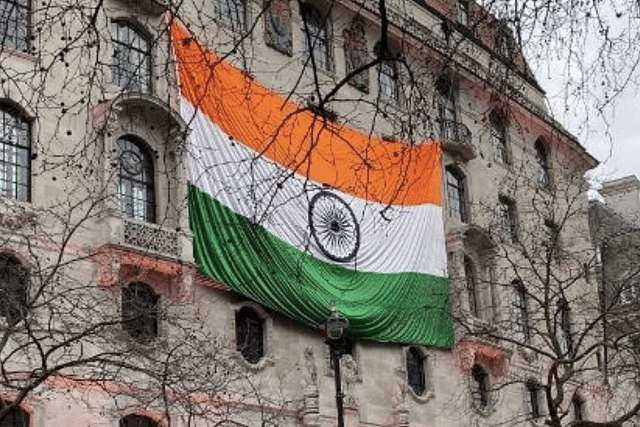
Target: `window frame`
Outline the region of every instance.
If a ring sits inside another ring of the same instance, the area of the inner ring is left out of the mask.
[[[493,157],[495,161],[504,164],[510,164],[510,157],[507,140],[507,124],[505,118],[500,114],[495,111],[491,113],[490,118],[491,144],[493,148]]]
[[[377,80],[378,98],[384,101],[394,103],[400,103],[400,83],[399,72],[396,61],[397,55],[393,53],[390,47],[388,47],[386,52],[381,52],[381,43],[378,41],[374,47],[374,53],[381,58],[381,62],[376,67]]]
[[[512,307],[514,311],[514,336],[516,340],[526,343],[530,342],[531,337],[530,335],[529,314],[527,292],[526,288],[522,282],[515,280],[517,281],[512,282]]]
[[[551,185],[551,179],[549,161],[549,154],[547,146],[540,137],[538,138],[534,144],[534,148],[535,152],[537,167],[537,182],[540,187],[546,188]]]
[[[135,93],[140,93],[148,95],[153,93],[153,53],[152,38],[148,32],[143,29],[138,25],[125,19],[115,19],[111,21],[110,33],[112,48],[112,57],[111,64],[112,82],[117,86],[121,87],[124,92]],[[142,59],[137,62],[137,66],[131,59],[133,53],[137,53]],[[137,41],[146,43],[145,48],[139,47],[132,45]],[[128,31],[127,36],[121,35],[120,30]],[[126,54],[118,56],[118,52],[123,52]],[[117,59],[124,57],[124,66],[122,60]],[[135,68],[129,70],[134,64]],[[135,36],[135,40],[130,39]],[[119,46],[122,50],[117,50]],[[128,69],[126,64],[130,64]]]
[[[0,307],[0,318],[4,318],[10,324],[15,324],[25,317],[28,309],[29,287],[29,282],[28,271],[20,261],[10,254],[0,253],[0,279],[3,290],[7,288],[7,294],[2,295]],[[9,280],[5,281],[5,274],[9,275]],[[9,281],[13,283],[6,283]],[[5,305],[8,301],[10,303]]]
[[[234,31],[243,32],[246,30],[247,20],[247,3],[243,0],[216,0],[214,3],[214,12],[220,23]],[[226,7],[220,7],[223,3]]]
[[[487,411],[492,405],[492,400],[489,374],[487,372],[481,365],[474,364],[470,372],[470,388],[472,403],[475,408],[483,412]]]
[[[136,221],[151,223],[156,223],[157,217],[156,178],[154,159],[150,147],[141,139],[132,135],[123,135],[116,139],[116,145],[118,172],[116,194],[120,210],[126,218]],[[135,165],[126,165],[125,161],[128,157],[130,162],[135,161],[134,155],[138,155],[141,162],[139,173],[134,174],[130,171]],[[140,192],[141,196],[136,196],[136,192]],[[132,153],[125,157],[125,153]]]
[[[514,243],[518,241],[518,225],[516,204],[514,200],[501,194],[498,199],[497,214],[498,215],[499,237],[503,242]]]
[[[427,356],[418,348],[414,346],[410,346],[405,353],[406,379],[409,387],[416,396],[423,397],[427,394],[429,387],[427,375]]]
[[[32,169],[31,165],[32,147],[31,123],[19,109],[9,103],[0,103],[0,151],[4,160],[0,160],[0,197],[6,198],[23,202],[31,202],[32,184]],[[4,158],[11,157],[12,161],[5,161]],[[5,138],[5,133],[10,133],[9,137]]]
[[[464,223],[468,222],[467,200],[466,177],[459,169],[450,165],[445,168],[445,172],[447,188],[447,199],[449,216],[458,220]]]
[[[236,349],[242,356],[245,361],[252,365],[257,365],[266,357],[266,347],[265,343],[266,329],[264,318],[257,310],[249,306],[245,305],[235,311],[234,321],[235,341]],[[248,342],[249,336],[253,332],[258,335]],[[252,347],[257,345],[257,349]]]
[[[121,297],[121,316],[123,329],[133,338],[137,341],[143,343],[149,341],[158,337],[160,332],[160,318],[159,307],[161,298],[152,286],[144,282],[136,281],[128,284],[122,288]]]
[[[328,72],[332,71],[333,64],[331,50],[331,32],[329,15],[323,16],[319,9],[309,3],[302,3],[300,10],[302,20],[302,24],[301,28],[303,33],[304,43],[303,59],[306,60],[314,61],[316,66],[320,69]]]
[[[10,5],[7,9],[11,11],[5,19],[4,17],[0,31],[0,44],[2,47],[30,54],[32,46],[31,40],[32,30],[32,24],[31,20],[32,10],[31,0],[0,0],[0,4]],[[9,32],[9,23],[14,25]],[[20,30],[24,30],[24,34],[20,34]],[[18,24],[25,22],[24,26]],[[7,43],[8,39],[12,42]]]

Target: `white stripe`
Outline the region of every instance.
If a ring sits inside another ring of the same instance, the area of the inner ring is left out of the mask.
[[[322,188],[316,184],[279,166],[239,143],[230,139],[200,111],[194,113],[194,108],[182,98],[181,111],[186,121],[190,123],[189,164],[191,182],[236,212],[264,227],[271,233],[299,249],[325,261],[334,262],[323,254],[311,236],[308,218],[309,202]],[[356,270],[385,273],[413,272],[444,276],[446,271],[446,255],[441,206],[425,205],[414,207],[386,207],[332,189],[328,191],[343,199],[355,213],[360,229],[360,247],[353,261],[336,263]]]

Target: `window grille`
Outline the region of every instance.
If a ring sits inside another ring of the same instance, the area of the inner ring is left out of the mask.
[[[465,186],[464,176],[455,169],[448,167],[446,168],[447,188],[449,211],[450,217],[455,218],[463,222],[467,222]]]
[[[317,9],[306,3],[301,8],[304,27],[305,51],[303,55],[305,60],[309,59],[315,61],[315,65],[319,68],[325,70],[330,70],[331,66],[329,46],[329,40],[327,24],[326,20]]]
[[[117,191],[119,204],[122,212],[128,217],[138,221],[149,222],[155,222],[155,188],[153,161],[148,149],[136,140],[130,137],[124,137],[117,140],[119,171],[119,178]]]
[[[417,395],[422,396],[426,390],[426,378],[425,365],[426,359],[416,347],[410,347],[406,353],[406,359],[407,377],[408,383],[411,388]]]
[[[264,355],[263,319],[255,311],[247,307],[242,307],[236,314],[235,318],[236,340],[236,348],[249,363],[254,364],[258,362]]]
[[[113,46],[112,74],[113,82],[128,92],[138,92],[147,94],[151,93],[151,41],[145,34],[126,21],[116,21],[111,23],[111,34]]]
[[[31,11],[30,0],[0,0],[0,42],[3,46],[20,51],[28,52],[30,47],[30,41],[31,37],[30,30],[30,17]]]
[[[20,263],[12,257],[2,255],[0,258],[0,317],[6,318],[10,323],[14,323],[22,318],[26,314],[28,291],[28,280],[26,272]]]
[[[122,318],[123,328],[133,337],[141,341],[158,336],[158,308],[159,296],[154,292],[152,288],[143,283],[138,282],[130,284],[123,289],[122,294]]]
[[[15,109],[5,106],[0,106],[0,196],[23,201],[30,201],[31,169],[30,125]]]

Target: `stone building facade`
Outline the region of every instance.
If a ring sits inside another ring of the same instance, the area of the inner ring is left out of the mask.
[[[181,116],[167,23],[178,18],[200,42],[262,85],[335,122],[408,145],[437,140],[442,144],[442,193],[452,317],[457,322],[453,349],[352,340],[342,365],[345,396],[345,422],[348,427],[540,424],[549,414],[545,391],[549,367],[598,339],[587,325],[598,308],[598,289],[589,267],[590,247],[583,175],[598,163],[546,110],[544,93],[532,75],[508,25],[469,0],[388,1],[383,21],[378,2],[191,0],[178,3],[152,0],[42,3],[0,0],[5,19],[0,60],[3,129],[0,166],[3,294],[0,398],[10,405],[11,426],[113,426],[253,424],[316,427],[335,426],[334,382],[327,350],[319,330],[303,326],[199,273],[194,261],[187,205],[187,165],[189,118]],[[593,357],[580,359],[584,370],[562,385],[568,396],[558,404],[568,420],[606,418],[609,398]],[[153,369],[171,366],[164,377]]]

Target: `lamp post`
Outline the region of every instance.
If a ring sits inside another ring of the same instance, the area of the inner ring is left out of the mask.
[[[334,375],[336,394],[337,420],[337,427],[344,427],[343,402],[344,394],[343,396],[341,385],[340,360],[342,355],[346,353],[346,338],[344,332],[348,328],[349,324],[348,320],[339,315],[333,302],[330,307],[331,311],[330,315],[322,326],[325,334],[325,343],[330,347],[330,355],[334,370]]]

